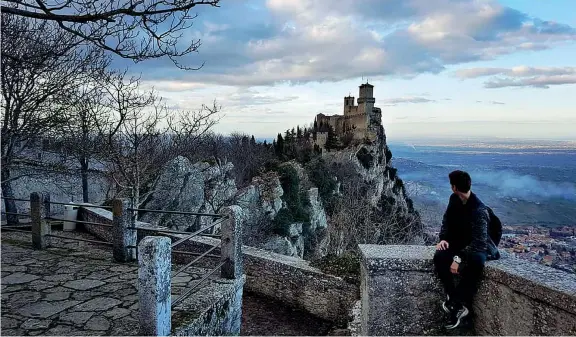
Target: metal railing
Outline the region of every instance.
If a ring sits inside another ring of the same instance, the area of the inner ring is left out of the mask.
[[[171,316],[171,309],[199,290],[217,271],[221,270],[221,277],[230,278],[238,278],[237,273],[229,270],[239,263],[229,256],[230,252],[236,251],[230,246],[237,244],[239,235],[235,232],[234,221],[229,214],[217,214],[177,211],[167,211],[126,207],[128,202],[117,199],[113,201],[113,206],[106,206],[50,201],[50,197],[46,194],[32,193],[30,199],[9,198],[5,199],[30,203],[30,214],[2,212],[8,215],[27,217],[31,218],[30,230],[24,230],[18,226],[1,226],[0,230],[31,233],[33,246],[40,249],[50,246],[49,238],[55,238],[69,240],[74,240],[112,247],[114,259],[120,262],[127,262],[139,259],[140,269],[144,264],[138,256],[137,231],[148,231],[170,239],[169,255],[178,254],[185,256],[193,256],[192,260],[172,271],[173,264],[170,265],[170,287],[173,279],[188,269],[195,266],[203,259],[221,259],[218,263],[208,271],[190,287],[184,290],[168,307]],[[161,213],[183,215],[211,217],[214,221],[199,229],[191,232],[143,226],[137,226],[134,216],[135,212]],[[83,220],[74,220],[51,216],[50,211],[50,204],[61,205],[69,205],[90,208],[112,209],[113,216],[112,223],[106,223]],[[112,242],[88,239],[63,235],[52,234],[51,229],[55,221],[69,221],[88,226],[97,226],[111,229],[108,233],[112,234]],[[197,252],[175,249],[193,238],[203,236],[221,239],[219,244],[212,246],[203,252]],[[221,234],[205,233],[222,224]],[[139,292],[150,293],[150,289],[139,289]],[[226,251],[228,255],[224,255],[223,244],[227,247]],[[220,254],[213,254],[216,249],[220,249]],[[141,306],[141,310],[151,309]]]
[[[165,234],[173,234],[184,235],[184,237],[178,239],[171,244],[171,254],[195,255],[197,257],[171,274],[171,280],[186,270],[192,267],[204,258],[221,258],[221,255],[209,254],[221,246],[219,245],[214,246],[202,253],[173,250],[178,246],[195,237],[202,236],[206,236],[220,239],[221,235],[202,233],[210,230],[228,220],[228,216],[221,214],[191,212],[179,211],[167,211],[148,209],[128,208],[129,211],[138,212],[158,213],[209,217],[216,218],[217,220],[193,232],[179,231],[175,230],[138,226],[133,226],[129,229],[146,230],[161,234],[161,236],[168,236]],[[217,266],[208,271],[202,278],[195,283],[195,285],[188,289],[175,300],[171,303],[172,308],[194,293],[203,284],[208,280],[211,275],[221,268],[224,262],[220,262]]]
[[[40,221],[45,223],[37,224],[39,228],[43,226],[48,227],[46,232],[42,236],[49,238],[56,238],[86,242],[108,246],[112,246],[112,243],[105,241],[87,239],[75,237],[58,235],[51,233],[51,226],[56,225],[50,221],[69,221],[77,223],[103,226],[108,227],[112,227],[112,225],[108,224],[85,221],[60,218],[49,216],[50,212],[50,204],[59,205],[82,206],[82,205],[75,203],[68,203],[64,202],[50,201],[48,195],[45,195],[43,202],[45,209],[43,216],[41,216]],[[6,197],[0,197],[1,199],[22,202],[27,202],[31,203],[30,208],[30,214],[7,212],[0,212],[3,214],[28,217],[32,218],[33,207],[32,202],[32,195],[31,199],[27,199]],[[22,230],[14,227],[30,227],[30,225],[26,226],[12,226],[2,225],[0,229],[10,231],[33,234],[33,229],[29,230]],[[100,205],[91,205],[84,205],[88,207],[109,209],[111,207]]]

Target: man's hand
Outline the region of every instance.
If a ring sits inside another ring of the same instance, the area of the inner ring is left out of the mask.
[[[436,250],[444,250],[448,249],[449,245],[447,241],[443,240],[439,242],[436,246]]]
[[[459,264],[455,262],[453,262],[450,267],[450,270],[452,274],[458,274]]]

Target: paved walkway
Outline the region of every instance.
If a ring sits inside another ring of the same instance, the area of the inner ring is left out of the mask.
[[[52,238],[54,247],[44,250],[32,250],[31,245],[31,234],[2,231],[1,258],[1,336],[52,335],[139,335],[139,325],[138,321],[137,268],[136,264],[119,264],[112,261],[111,248],[85,242]],[[326,335],[332,326],[328,323],[303,312],[289,308],[281,303],[245,293],[241,335]],[[191,268],[173,279],[172,292],[174,299],[204,274],[205,270]],[[89,234],[53,232],[54,234],[95,239]]]
[[[1,260],[2,277],[1,282],[1,335],[139,335],[139,325],[138,321],[137,268],[136,264],[120,264],[112,262],[111,248],[73,240],[55,239],[53,246],[58,247],[40,251],[31,249],[31,234],[2,231]],[[173,280],[173,298],[200,277],[199,271],[191,268],[190,273],[183,273]],[[56,233],[60,235],[77,235],[93,239],[90,235],[78,233]]]

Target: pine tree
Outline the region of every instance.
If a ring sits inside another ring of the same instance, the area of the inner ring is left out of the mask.
[[[284,149],[284,140],[281,134],[279,133],[277,137],[275,153],[276,153],[277,157],[281,158],[283,157]]]
[[[313,127],[313,131],[316,132],[318,131],[318,124],[316,120],[315,119]]]
[[[330,126],[327,127],[328,131],[327,140],[325,146],[326,150],[337,149],[339,148],[339,141],[337,136],[334,131],[334,129]]]
[[[303,134],[302,135],[302,131],[298,125],[297,127],[296,134],[296,138],[299,139],[301,139]]]
[[[256,145],[256,143],[254,135],[252,135],[250,141],[251,145]]]

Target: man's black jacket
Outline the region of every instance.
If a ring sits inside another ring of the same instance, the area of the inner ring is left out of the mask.
[[[466,254],[473,252],[489,253],[490,240],[488,234],[489,215],[486,207],[478,197],[472,192],[465,205],[455,193],[451,195],[448,206],[443,217],[441,229],[439,236],[440,240],[446,240],[449,244],[449,249]]]

